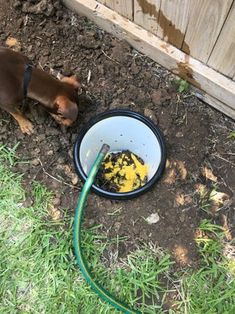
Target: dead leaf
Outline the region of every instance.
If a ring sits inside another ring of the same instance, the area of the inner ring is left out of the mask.
[[[59,210],[52,206],[49,206],[48,211],[49,215],[51,216],[52,220],[56,221],[60,219],[62,216],[61,212]]]
[[[210,199],[214,204],[220,206],[218,205],[223,205],[226,200],[228,200],[229,196],[226,193],[217,191],[216,190],[212,190],[209,197]]]
[[[164,180],[164,184],[165,183],[170,185],[174,183],[176,179],[176,174],[174,169],[171,169],[167,172],[166,177]]]
[[[21,49],[21,45],[20,43],[16,38],[12,37],[8,37],[5,43],[9,48],[13,48],[13,50],[18,51],[22,50]]]
[[[187,176],[187,171],[185,166],[183,162],[178,160],[172,161],[167,160],[166,165],[166,173],[164,181],[164,183],[169,184],[173,184],[176,180],[177,179],[181,180],[185,180]]]
[[[232,235],[228,226],[227,216],[223,214],[222,215],[223,223],[223,227],[225,234],[227,240],[230,241],[233,239]]]
[[[174,252],[174,255],[176,260],[180,265],[185,266],[189,264],[188,252],[187,248],[184,247],[180,245],[176,245]]]
[[[202,172],[203,176],[210,180],[214,182],[217,182],[218,179],[217,178],[212,172],[212,170],[207,168],[208,167],[204,167]]]
[[[171,163],[168,158],[166,161],[166,168],[169,168]]]
[[[177,204],[178,205],[182,205],[180,206],[184,205],[185,201],[184,200],[184,195],[182,194],[177,194],[175,200]]]
[[[226,243],[224,247],[223,254],[225,257],[231,260],[235,261],[235,246],[229,243]]]
[[[185,180],[187,175],[187,171],[183,162],[181,161],[177,161],[177,167],[179,170],[181,177],[182,180]]]
[[[201,196],[199,197],[204,197],[208,191],[206,186],[200,183],[199,183],[195,185],[196,192]]]
[[[192,198],[189,196],[185,195],[182,193],[177,193],[175,200],[176,204],[179,206],[187,205],[192,203]]]

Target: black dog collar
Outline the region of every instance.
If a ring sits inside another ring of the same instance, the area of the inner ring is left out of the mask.
[[[29,82],[30,84],[32,74],[33,66],[32,62],[30,61],[29,63],[25,65],[25,69],[23,79],[23,88],[24,98],[26,98],[28,90]]]

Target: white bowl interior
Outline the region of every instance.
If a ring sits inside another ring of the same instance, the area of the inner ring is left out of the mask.
[[[149,168],[148,177],[148,181],[152,178],[158,169],[162,157],[161,154],[161,150],[159,142],[152,130],[144,123],[134,118],[125,116],[115,116],[106,118],[98,122],[91,127],[84,136],[81,142],[79,154],[81,165],[87,176],[97,155],[101,148],[102,144],[108,144],[110,147],[110,152],[116,152],[124,150],[129,150],[142,158]]]

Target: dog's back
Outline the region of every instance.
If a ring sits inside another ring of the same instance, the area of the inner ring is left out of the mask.
[[[28,58],[24,56],[9,49],[0,47],[0,106],[16,103],[22,100],[23,96],[23,79],[22,81],[25,65],[28,61]]]

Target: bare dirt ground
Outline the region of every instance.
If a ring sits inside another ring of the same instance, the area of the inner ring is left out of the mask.
[[[162,179],[151,191],[136,199],[129,201],[113,201],[91,194],[88,201],[85,218],[85,225],[103,224],[103,231],[112,236],[127,236],[127,241],[119,246],[119,253],[121,257],[141,243],[152,242],[170,251],[180,266],[191,265],[196,268],[198,259],[194,236],[200,222],[203,218],[210,217],[231,231],[227,236],[235,235],[234,191],[235,187],[235,165],[234,138],[229,138],[235,126],[233,121],[200,101],[189,92],[185,94],[178,93],[175,78],[166,70],[151,60],[132,49],[129,45],[114,38],[85,18],[74,14],[61,5],[60,1],[48,0],[39,2],[34,0],[20,1],[11,1],[0,0],[0,44],[6,47],[6,40],[12,37],[16,40],[12,48],[20,51],[29,57],[35,65],[48,71],[54,69],[65,75],[76,74],[80,76],[86,91],[81,94],[79,107],[80,115],[78,121],[73,127],[66,129],[58,125],[36,102],[28,100],[26,114],[34,124],[35,132],[32,136],[26,136],[21,133],[16,123],[6,112],[0,111],[0,142],[12,147],[19,142],[18,151],[19,160],[30,161],[16,165],[14,170],[23,174],[24,184],[28,191],[33,180],[44,182],[55,194],[54,205],[62,217],[64,208],[69,208],[72,216],[82,183],[77,177],[73,166],[72,151],[77,134],[89,119],[106,110],[117,108],[128,108],[152,117],[164,133],[166,139],[168,159],[166,170]],[[154,213],[159,215],[159,222],[149,225],[145,219]],[[27,204],[31,202],[29,193]]]

